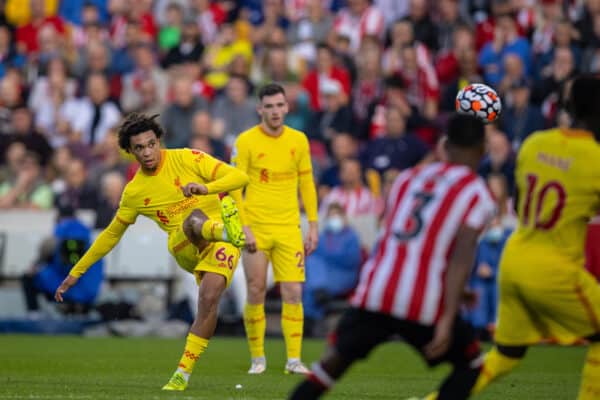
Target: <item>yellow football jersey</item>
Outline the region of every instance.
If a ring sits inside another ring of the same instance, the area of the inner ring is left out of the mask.
[[[584,246],[588,221],[597,214],[600,207],[600,146],[589,132],[556,128],[535,133],[524,142],[518,155],[515,176],[518,193],[518,205],[519,225],[509,241],[509,246],[522,248],[524,257],[532,251],[541,253],[540,256],[557,255],[564,261],[572,262],[576,265],[583,265],[584,257]]]
[[[218,160],[203,152],[191,149],[174,149],[170,150],[161,150],[161,162],[154,175],[147,175],[140,169],[124,189],[119,207],[116,216],[121,222],[128,224],[134,223],[138,215],[143,215],[155,221],[161,229],[170,233],[181,227],[183,221],[193,209],[199,208],[210,218],[221,221],[219,193],[221,188],[215,186],[213,181],[219,177],[224,172],[232,167]],[[185,197],[182,191],[182,187],[191,182],[205,184],[209,190],[210,195]]]
[[[312,173],[312,167],[308,140],[303,132],[284,126],[281,136],[274,137],[267,134],[258,125],[240,134],[236,141],[232,156],[232,164],[248,174],[249,182],[246,188],[243,207],[240,207],[241,215],[245,224],[253,224],[298,225],[300,221],[298,195],[299,184],[305,208],[309,221],[317,221],[317,202]]]

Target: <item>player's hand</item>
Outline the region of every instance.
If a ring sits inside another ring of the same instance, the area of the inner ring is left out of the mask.
[[[244,226],[243,229],[246,238],[245,245],[245,249],[250,253],[255,253],[257,249],[256,244],[256,240],[251,230],[248,226]]]
[[[426,359],[433,360],[442,356],[448,351],[452,338],[453,319],[442,317],[436,325],[433,338],[423,349]]]
[[[305,253],[306,257],[316,250],[318,243],[319,237],[318,226],[317,222],[313,221],[309,223],[309,229],[304,242]]]
[[[79,279],[73,276],[69,275],[63,280],[63,281],[60,286],[56,289],[55,296],[54,296],[56,301],[59,302],[63,302],[63,294],[67,292],[73,285],[75,285],[78,280]]]
[[[204,184],[200,184],[192,182],[187,184],[181,188],[185,197],[190,197],[193,195],[204,195],[208,194],[208,190],[206,186]]]

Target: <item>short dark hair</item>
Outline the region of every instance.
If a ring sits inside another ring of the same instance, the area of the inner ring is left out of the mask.
[[[130,139],[131,137],[147,131],[153,131],[158,139],[165,133],[163,129],[158,122],[155,121],[159,114],[148,116],[142,113],[133,112],[127,115],[118,130],[119,145],[124,151],[129,151],[130,145]]]
[[[576,120],[586,122],[599,119],[598,106],[600,103],[600,77],[593,75],[587,74],[576,77],[572,84],[568,101],[568,109],[574,118]]]
[[[258,96],[259,100],[261,100],[266,96],[272,96],[280,93],[284,95],[285,97],[285,92],[284,88],[280,85],[276,83],[269,83],[260,88],[258,92]]]
[[[447,139],[449,144],[464,148],[471,148],[479,146],[483,144],[485,137],[485,129],[482,120],[474,116],[466,114],[454,113],[449,119],[447,127]]]

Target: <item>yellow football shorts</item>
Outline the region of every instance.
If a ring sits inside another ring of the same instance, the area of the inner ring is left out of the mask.
[[[199,286],[203,272],[211,272],[219,274],[225,277],[227,282],[228,287],[238,263],[240,255],[240,250],[231,244],[226,242],[210,242],[208,246],[200,252],[189,240],[181,228],[169,236],[168,245],[169,250],[180,267],[194,275]]]
[[[557,255],[543,254],[534,251],[526,252],[507,249],[502,257],[499,269],[499,283],[500,297],[497,326],[495,340],[497,344],[510,346],[534,344],[545,338],[561,344],[571,344],[580,339],[600,332],[600,285],[591,274],[580,265],[573,265],[572,261],[560,262],[561,257]]]
[[[265,253],[271,261],[273,266],[274,278],[276,282],[305,282],[305,259],[303,239],[301,230],[299,226],[289,225],[251,225],[251,230],[255,237],[257,245],[257,249]]]

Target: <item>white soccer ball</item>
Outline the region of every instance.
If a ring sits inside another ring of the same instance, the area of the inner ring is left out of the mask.
[[[495,121],[502,111],[502,105],[500,97],[495,90],[485,84],[473,83],[460,90],[456,96],[455,107],[457,112],[465,114],[469,114],[480,118],[483,122],[487,123]]]
[[[244,387],[240,384],[236,384],[235,387],[235,388],[239,390],[243,388]]]

